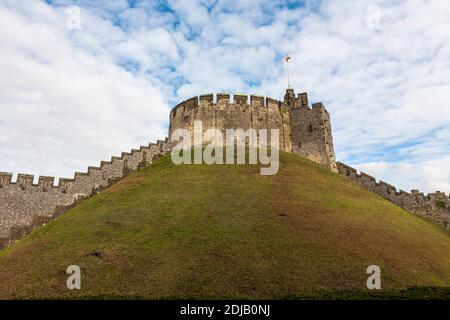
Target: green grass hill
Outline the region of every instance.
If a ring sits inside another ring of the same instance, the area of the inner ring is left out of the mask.
[[[169,157],[165,157],[131,175],[65,213],[21,240],[0,251],[0,298],[143,298],[147,299],[186,298],[202,299],[211,298],[387,298],[450,298],[450,253],[450,234],[442,228],[403,210],[346,179],[297,156],[281,153],[281,168],[275,176],[261,176],[257,165],[173,165]],[[366,289],[367,267],[374,264],[381,267],[382,290],[375,293]],[[67,290],[66,284],[68,265],[79,265],[82,273],[81,290]]]

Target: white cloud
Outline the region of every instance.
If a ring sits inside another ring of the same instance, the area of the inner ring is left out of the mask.
[[[331,114],[337,158],[369,172],[405,189],[416,187],[428,192],[438,188],[449,193],[450,142],[450,7],[446,0],[378,1],[306,1],[305,5],[290,9],[282,2],[252,1],[168,1],[166,5],[148,1],[137,1],[131,8],[126,1],[76,1],[82,8],[82,31],[72,33],[66,29],[64,7],[75,2],[68,0],[54,0],[52,6],[37,1],[17,2],[5,0],[0,7],[0,110],[1,170],[37,172],[47,174],[64,175],[92,164],[110,154],[164,135],[168,120],[168,106],[195,95],[221,91],[253,93],[282,98],[287,81],[282,57],[287,53],[291,54],[292,82],[297,91],[307,91],[312,102],[323,101]],[[374,4],[381,9],[380,29],[367,28],[367,8]]]
[[[66,15],[63,10],[55,10],[39,2],[29,2],[25,11],[0,6],[0,129],[2,133],[1,170],[71,177],[75,170],[84,171],[90,165],[95,165],[111,156],[165,136],[169,108],[165,97],[147,79],[126,71],[115,64],[115,58],[102,51],[99,55],[84,47],[73,45],[71,31],[65,28]],[[103,46],[93,38],[94,45]]]
[[[450,189],[450,168],[447,163],[450,163],[450,156],[434,160],[428,160],[420,162],[415,162],[405,161],[400,163],[384,162],[376,162],[360,163],[355,165],[361,170],[381,180],[394,183],[398,190],[402,189],[408,192],[412,189],[419,189],[420,191],[431,192],[437,191],[446,192]]]

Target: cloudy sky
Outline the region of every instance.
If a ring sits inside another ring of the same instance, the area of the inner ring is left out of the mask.
[[[264,1],[199,0],[135,1],[0,0],[0,171],[67,177],[120,153],[167,136],[169,109],[182,99],[209,92],[239,92],[258,94],[282,99],[287,83],[283,55],[291,54],[292,85],[299,92],[307,91],[311,102],[323,101],[331,115],[337,159],[408,191],[415,187],[425,192],[440,191],[450,192],[450,4],[448,0],[370,1]]]

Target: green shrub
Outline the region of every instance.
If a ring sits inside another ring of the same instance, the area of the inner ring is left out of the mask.
[[[443,209],[445,208],[445,204],[444,201],[440,200],[438,200],[437,202],[436,200],[436,205],[438,208],[442,208]]]

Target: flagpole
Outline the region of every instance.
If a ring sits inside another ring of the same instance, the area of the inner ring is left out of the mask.
[[[291,89],[290,74],[289,62],[290,58],[288,54],[285,58],[287,64],[287,68],[288,82],[288,89]]]

